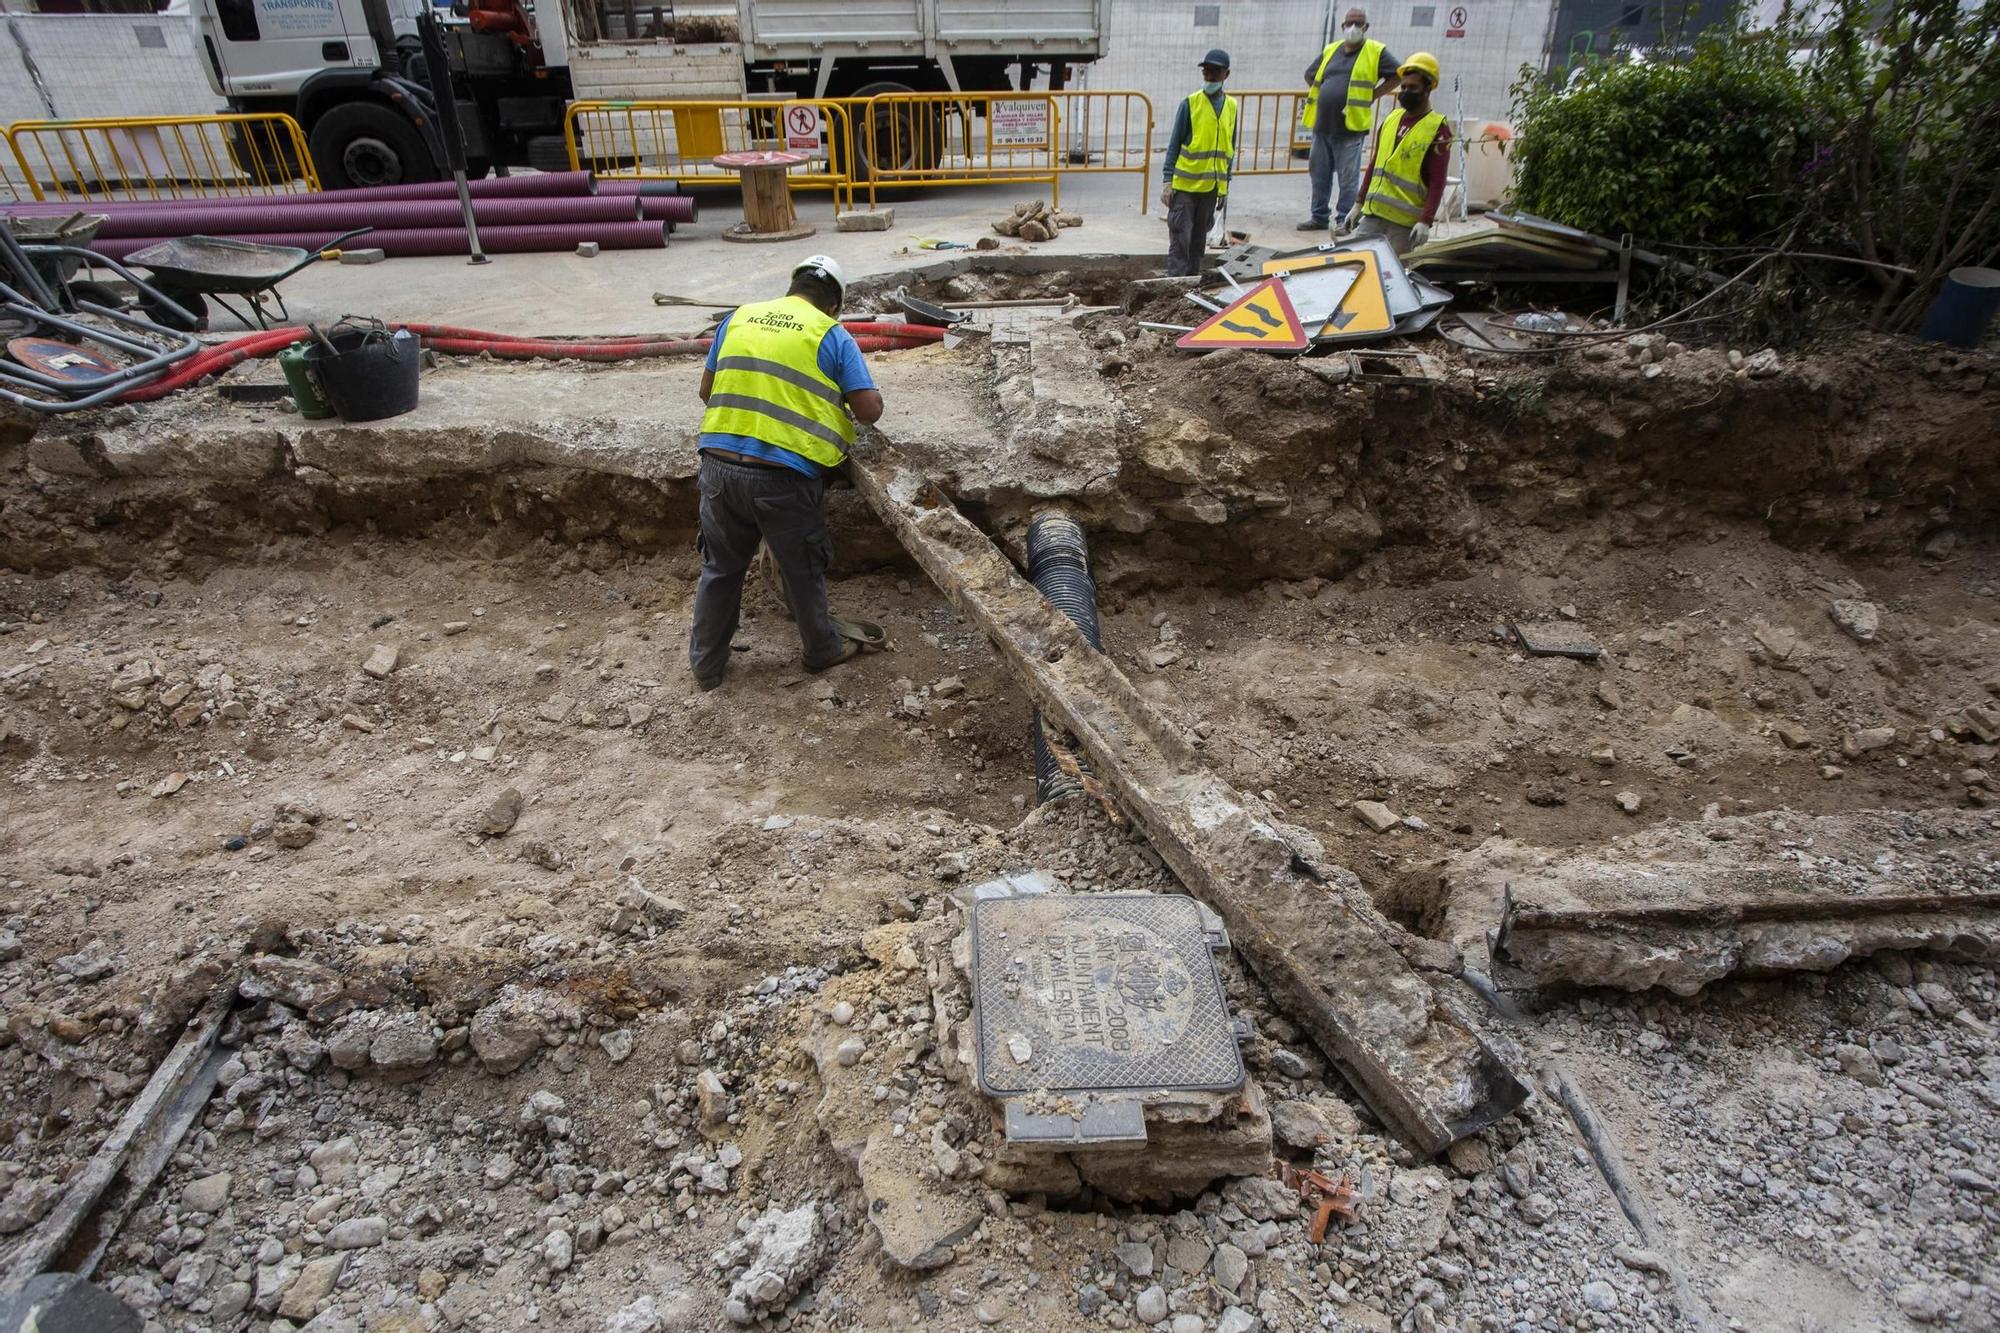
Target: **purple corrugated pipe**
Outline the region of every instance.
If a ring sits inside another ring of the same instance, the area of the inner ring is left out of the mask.
[[[385,230],[440,227],[462,222],[461,206],[454,200],[406,200],[377,202],[314,202],[221,209],[156,208],[127,210],[107,218],[96,235],[104,240],[136,236],[239,235],[246,233],[374,226]],[[643,219],[643,201],[633,198],[560,197],[474,201],[474,218],[481,228],[492,226],[630,222]]]
[[[481,247],[491,254],[572,251],[580,242],[593,241],[606,250],[663,248],[666,244],[665,227],[659,222],[624,222],[480,226]],[[455,256],[470,252],[464,227],[435,227],[377,231],[354,241],[353,245],[381,249],[390,257]],[[263,232],[236,234],[233,239],[276,245],[315,249],[330,243],[336,232]],[[121,259],[172,237],[153,236],[96,240],[90,248],[113,259]]]
[[[644,219],[675,223],[694,223],[699,220],[696,200],[691,196],[658,197],[654,196],[638,196]]]
[[[575,171],[486,178],[469,182],[469,190],[475,201],[486,199],[574,196],[587,196],[597,193],[593,172]],[[346,189],[330,192],[327,198],[343,200],[366,198],[376,200],[456,198],[456,187],[451,180],[432,182]]]
[[[595,177],[595,192],[604,195],[616,194],[637,195],[652,197],[670,197],[684,193],[679,182],[672,180],[654,180],[608,179]]]
[[[456,200],[455,184],[445,181],[284,195],[244,196],[79,203],[57,202],[32,202],[0,205],[0,212],[28,216],[66,216],[77,211],[113,215],[136,210],[203,209],[234,209],[259,206],[288,207],[310,203],[321,204],[393,201]],[[485,179],[468,183],[475,205],[484,200],[523,198],[588,197],[597,193],[592,172],[580,171]]]

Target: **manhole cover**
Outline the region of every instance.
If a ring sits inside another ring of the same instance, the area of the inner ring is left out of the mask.
[[[974,903],[972,940],[978,1068],[981,1089],[989,1095],[1008,1096],[1033,1091],[1227,1090],[1240,1086],[1245,1076],[1200,906],[1189,897],[1145,894],[997,898]]]

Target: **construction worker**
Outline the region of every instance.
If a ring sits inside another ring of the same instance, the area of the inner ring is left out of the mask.
[[[1162,205],[1166,208],[1170,242],[1166,271],[1169,276],[1195,275],[1201,272],[1206,242],[1218,202],[1226,200],[1235,154],[1238,101],[1222,92],[1231,67],[1228,52],[1211,48],[1199,63],[1204,86],[1184,100],[1177,112],[1163,163]]]
[[[738,622],[742,586],[761,539],[773,556],[800,634],[805,670],[818,672],[859,655],[863,646],[838,634],[829,612],[825,574],[833,551],[821,510],[825,474],[843,463],[855,435],[855,421],[874,423],[884,404],[854,338],[836,321],[846,285],[838,262],[817,254],[795,266],[785,298],[739,306],[716,331],[698,391],[706,406],[699,430],[699,529],[702,563],[688,648],[691,670],[702,691],[722,683]]]
[[[1397,61],[1382,42],[1367,38],[1368,18],[1358,6],[1346,12],[1339,41],[1326,45],[1314,64],[1306,68],[1307,91],[1301,113],[1301,127],[1312,131],[1310,161],[1310,219],[1297,225],[1299,230],[1328,231],[1331,218],[1344,218],[1358,200],[1362,161],[1372,127],[1375,100],[1398,87]],[[1336,178],[1338,182],[1337,208],[1328,213]]]
[[[1445,117],[1430,108],[1430,93],[1439,85],[1440,71],[1434,55],[1416,52],[1399,70],[1398,106],[1381,121],[1360,201],[1347,217],[1345,231],[1357,236],[1386,236],[1398,255],[1427,240],[1448,179],[1450,130]]]

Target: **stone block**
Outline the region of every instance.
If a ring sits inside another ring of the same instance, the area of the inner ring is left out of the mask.
[[[894,208],[873,208],[839,212],[836,216],[836,230],[840,232],[857,232],[886,231],[894,225]]]

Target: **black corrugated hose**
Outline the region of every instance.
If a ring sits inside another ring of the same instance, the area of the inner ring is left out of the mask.
[[[1047,511],[1032,519],[1027,536],[1028,575],[1034,585],[1050,603],[1074,623],[1093,647],[1101,649],[1101,633],[1094,583],[1089,571],[1087,543],[1083,529],[1074,519],[1058,511]],[[1044,740],[1043,718],[1037,709],[1032,726],[1038,804],[1044,804],[1080,790],[1079,784],[1059,769]]]

